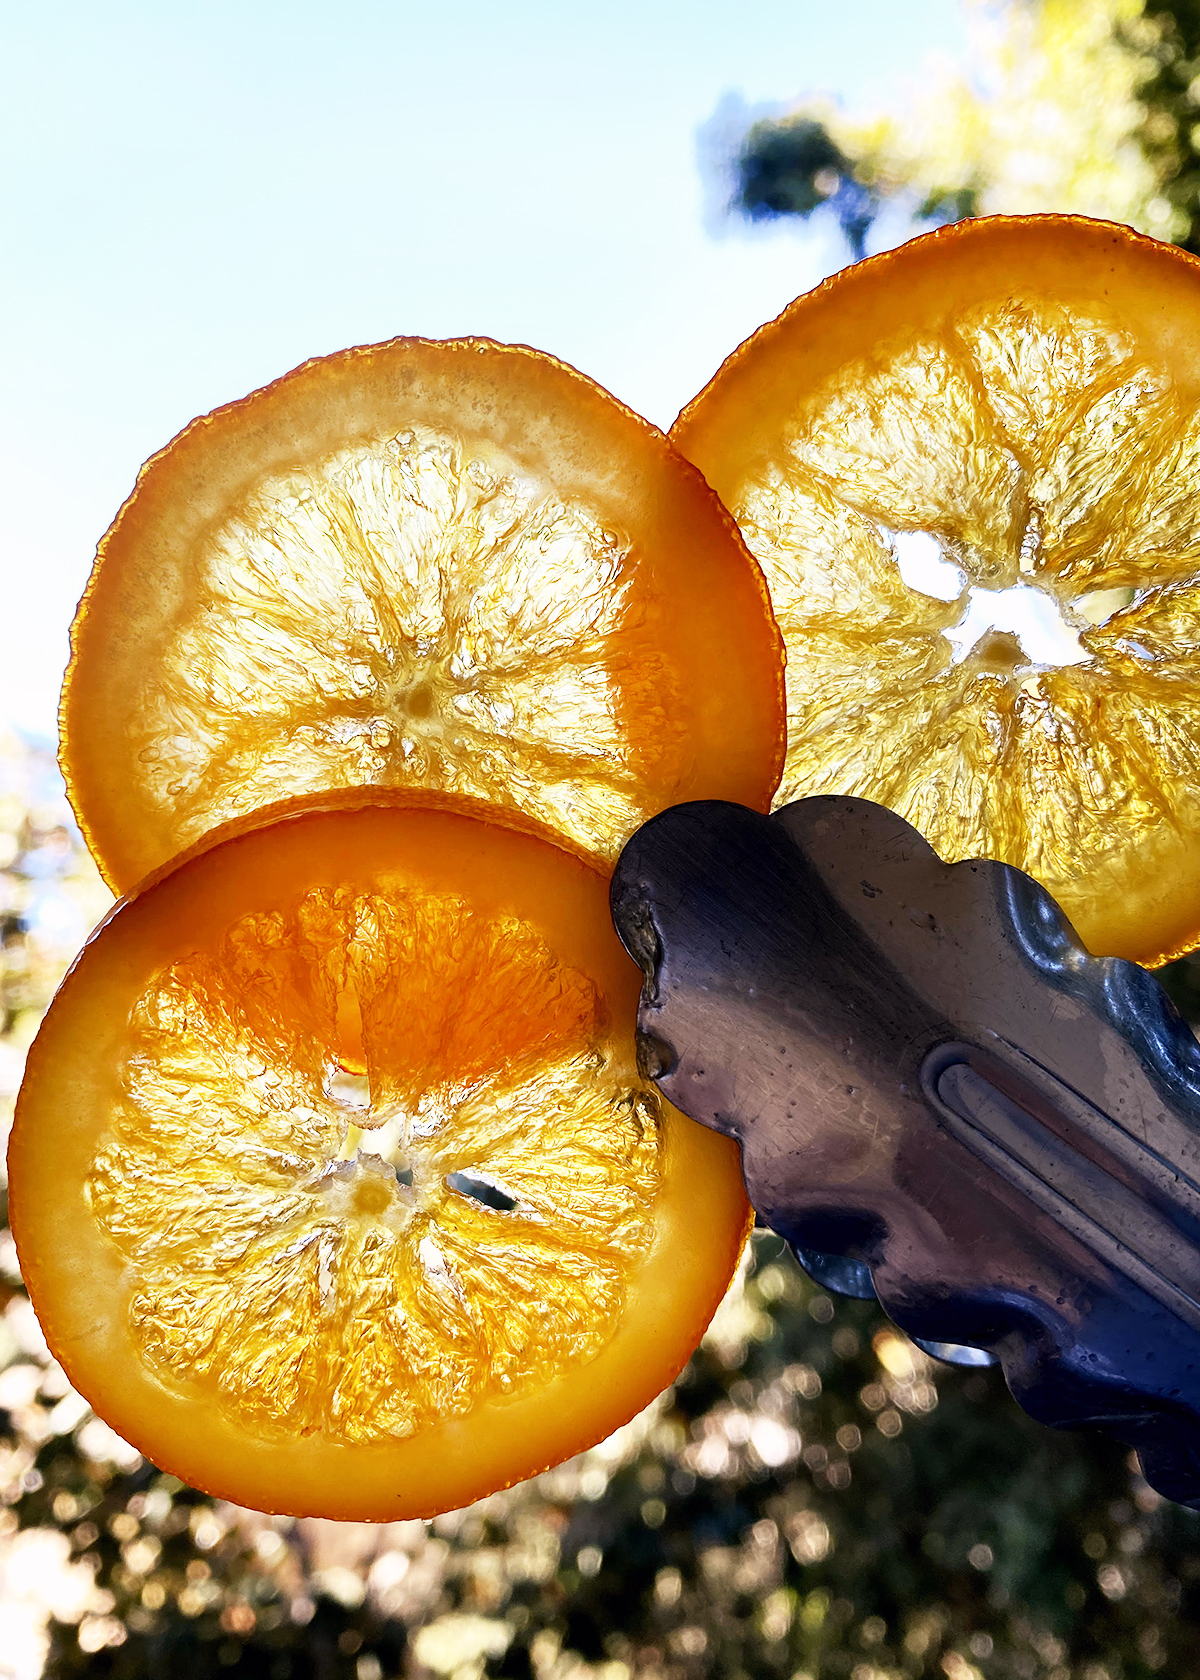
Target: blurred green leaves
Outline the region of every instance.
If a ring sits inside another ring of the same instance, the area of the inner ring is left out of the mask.
[[[938,225],[978,214],[1062,211],[1116,219],[1196,251],[1200,247],[1200,4],[1197,0],[1004,0],[962,0],[969,26],[970,53],[961,66],[932,66],[921,85],[895,90],[887,107],[849,109],[815,96],[800,99],[792,109],[750,120],[719,167],[730,177],[725,214],[753,219],[830,213],[842,229],[852,260],[863,255],[871,225],[891,205],[918,226]]]

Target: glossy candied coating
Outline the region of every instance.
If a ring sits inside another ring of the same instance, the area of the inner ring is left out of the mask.
[[[658,1099],[604,1053],[595,985],[557,960],[536,932],[515,918],[477,919],[466,900],[414,891],[395,899],[312,890],[280,910],[240,917],[211,954],[189,956],[152,975],[133,1011],[118,1100],[85,1179],[85,1194],[100,1230],[116,1244],[136,1280],[129,1319],[141,1356],[166,1379],[214,1383],[248,1429],[314,1431],[344,1442],[402,1436],[600,1351],[619,1321],[626,1273],[649,1248],[659,1175]],[[360,1011],[369,1072],[361,1082],[343,1075],[336,1060],[337,997],[347,991]]]
[[[969,221],[857,266],[798,301],[739,350],[679,418],[672,436],[724,497],[766,573],[787,649],[788,751],[778,804],[812,792],[858,794],[888,805],[920,829],[946,860],[990,855],[1028,870],[1052,890],[1091,949],[1154,963],[1200,939],[1200,726],[1193,697],[1200,677],[1200,267],[1191,257],[1112,225],[1059,216]],[[1012,591],[1033,631],[986,626],[998,592]]]
[[[220,824],[285,797],[345,786],[427,787],[517,806],[600,855],[611,856],[643,818],[677,799],[713,794],[764,806],[774,789],[783,755],[782,654],[761,575],[717,498],[660,434],[582,376],[538,352],[477,341],[400,340],[324,358],[190,427],[144,469],[135,491],[104,540],[76,621],[63,707],[64,769],[80,821],[109,883],[122,890]]]
[[[678,1372],[726,1288],[748,1217],[734,1148],[672,1111],[637,1070],[632,1028],[639,978],[610,928],[604,874],[530,827],[509,826],[466,802],[395,796],[386,804],[307,812],[215,844],[120,905],[90,943],[54,1003],[32,1053],[10,1151],[12,1219],[31,1295],[52,1348],[98,1413],[164,1469],[243,1504],[329,1516],[400,1517],[456,1507],[587,1446],[633,1414]],[[703,1206],[705,1243],[675,1252]]]

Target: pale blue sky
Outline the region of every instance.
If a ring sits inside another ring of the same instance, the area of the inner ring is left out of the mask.
[[[252,0],[9,1],[0,38],[0,141],[5,159],[0,317],[5,338],[0,571],[0,720],[50,733],[72,611],[100,537],[147,457],[196,414],[239,396],[313,354],[402,334],[478,334],[531,343],[574,363],[663,425],[743,337],[842,259],[836,238],[818,229],[714,238],[704,230],[694,136],[725,91],[773,103],[813,90],[875,99],[920,76],[929,54],[958,52],[963,34],[955,0],[763,0],[736,8],[705,0],[415,5],[403,0],[339,0],[338,5]]]

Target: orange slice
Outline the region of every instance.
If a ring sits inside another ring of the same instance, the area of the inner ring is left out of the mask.
[[[851,268],[798,301],[741,347],[681,415],[671,436],[724,498],[765,571],[787,648],[788,751],[779,802],[810,793],[856,794],[885,803],[919,828],[945,859],[992,856],[1026,869],[1053,891],[1092,950],[1156,964],[1200,940],[1200,268],[1193,257],[1108,223],[1047,216],[962,222]]]
[[[672,1110],[636,1070],[632,1027],[640,976],[611,931],[605,874],[527,823],[436,796],[397,796],[382,804],[313,810],[213,845],[120,904],[85,948],[50,1009],[32,1050],[9,1150],[12,1221],[30,1293],[51,1348],[98,1413],[156,1464],[209,1492],[266,1510],[383,1521],[458,1507],[592,1444],[646,1405],[680,1370],[726,1289],[748,1229],[736,1146]]]
[[[107,881],[121,891],[220,824],[291,795],[357,785],[436,788],[515,806],[610,858],[641,820],[688,797],[727,797],[766,809],[784,752],[781,650],[761,575],[717,498],[660,433],[581,375],[542,353],[475,340],[440,343],[410,339],[350,350],[306,364],[270,386],[191,425],[144,468],[135,490],[104,539],[76,620],[62,710],[64,771],[78,818]]]

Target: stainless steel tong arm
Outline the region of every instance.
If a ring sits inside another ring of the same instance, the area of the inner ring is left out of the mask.
[[[1016,868],[986,860],[944,865],[915,830],[886,809],[863,800],[813,797],[768,817],[719,801],[677,806],[646,823],[626,845],[613,879],[612,904],[619,935],[646,975],[637,1024],[643,1067],[675,1106],[739,1141],[748,1191],[757,1212],[835,1287],[876,1294],[893,1320],[925,1345],[958,1345],[999,1360],[1013,1394],[1030,1413],[1051,1425],[1101,1428],[1138,1447],[1147,1478],[1168,1497],[1200,1505],[1200,1047],[1152,976],[1132,963],[1089,956],[1049,893]]]

